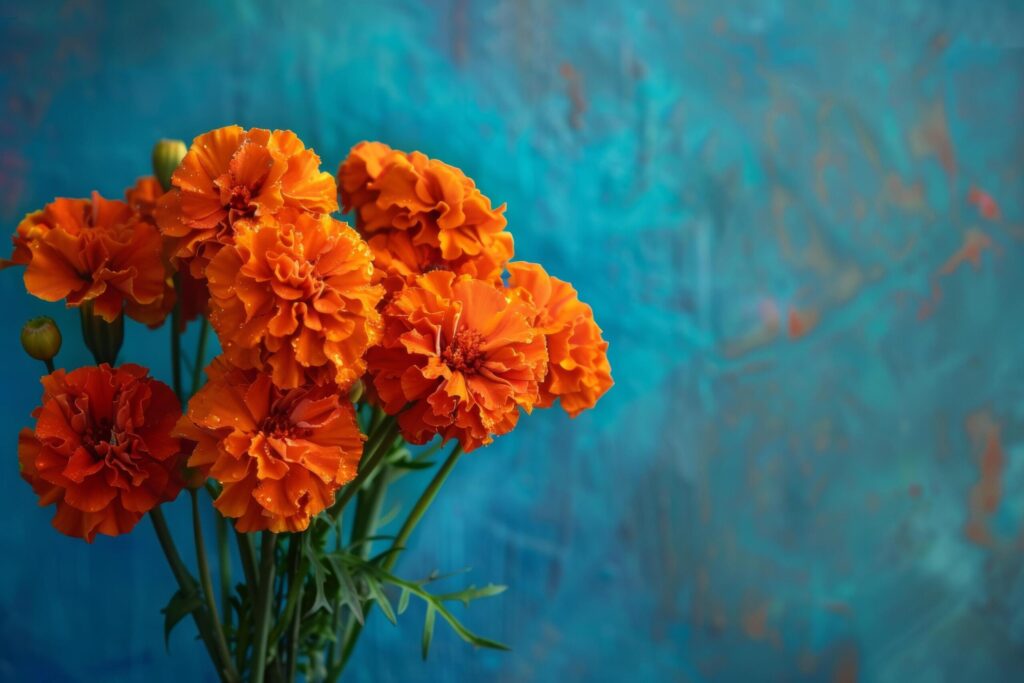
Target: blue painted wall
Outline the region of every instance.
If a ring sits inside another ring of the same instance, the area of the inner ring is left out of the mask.
[[[1019,3],[974,0],[799,2],[469,0],[281,3],[4,2],[0,11],[0,219],[11,230],[21,215],[58,195],[115,194],[146,170],[149,146],[158,136],[186,137],[226,123],[293,129],[334,168],[351,144],[366,137],[425,152],[462,167],[497,201],[507,201],[518,253],[576,284],[606,330],[617,385],[596,410],[572,422],[559,412],[536,413],[494,447],[462,461],[402,566],[408,575],[473,567],[460,581],[509,583],[508,594],[470,608],[468,624],[513,646],[512,653],[474,652],[442,629],[427,664],[418,659],[419,615],[414,612],[397,629],[376,618],[355,660],[354,681],[1018,681],[1024,662],[1024,365],[1022,361],[1024,13]],[[149,529],[89,546],[57,535],[15,471],[15,435],[38,398],[38,366],[19,355],[16,330],[24,318],[46,312],[73,331],[74,316],[24,295],[18,272],[0,272],[6,331],[0,336],[0,427],[9,446],[0,491],[0,680],[145,681],[213,680],[201,650],[181,627],[164,655],[159,612],[173,585]],[[162,336],[133,326],[125,355],[168,375]],[[87,363],[85,350],[73,344],[60,357],[67,366]],[[171,515],[183,533],[186,513],[180,500]]]

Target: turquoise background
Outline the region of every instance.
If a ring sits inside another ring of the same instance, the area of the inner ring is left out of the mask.
[[[464,612],[468,625],[513,647],[509,654],[472,650],[440,626],[429,662],[419,661],[420,613],[414,610],[396,627],[374,617],[352,667],[352,681],[1012,681],[1024,671],[1024,365],[1021,361],[1024,111],[1024,10],[1019,3],[969,0],[584,2],[531,0],[422,2],[41,2],[0,4],[0,217],[7,228],[54,196],[116,195],[147,169],[149,148],[158,136],[186,138],[227,123],[294,129],[334,169],[353,143],[369,137],[460,165],[496,202],[506,202],[518,254],[575,283],[606,332],[617,385],[595,410],[572,422],[559,411],[537,412],[494,446],[462,461],[399,567],[408,576],[472,568],[450,584],[501,582],[511,590]],[[213,681],[212,673],[188,626],[178,628],[165,655],[159,611],[173,588],[151,529],[89,545],[56,534],[15,470],[15,436],[38,399],[39,365],[21,355],[16,332],[27,317],[46,312],[74,335],[75,315],[25,295],[18,271],[0,272],[3,319],[0,418],[8,447],[0,500],[0,681]],[[132,326],[124,354],[168,378],[165,335]],[[89,362],[81,345],[70,339],[59,359],[68,368]],[[186,548],[187,502],[179,499],[169,512]]]

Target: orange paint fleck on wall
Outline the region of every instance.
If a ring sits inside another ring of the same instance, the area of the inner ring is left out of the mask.
[[[982,254],[985,250],[993,248],[993,243],[990,237],[982,231],[977,229],[971,229],[965,234],[963,244],[942,267],[939,272],[940,275],[948,275],[954,272],[961,264],[968,262],[976,269],[980,268]]]
[[[747,636],[754,640],[764,640],[767,636],[768,630],[767,626],[768,606],[765,602],[755,608],[745,613],[742,618],[742,626]]]
[[[968,497],[968,518],[964,528],[964,534],[969,541],[980,546],[991,546],[995,541],[989,525],[989,519],[998,509],[1003,493],[1002,479],[1005,463],[1005,458],[1000,436],[1000,427],[989,414],[984,412],[974,414],[968,417],[966,427],[975,450],[980,451],[977,457],[979,476]]]
[[[951,180],[956,175],[957,165],[956,158],[948,124],[945,108],[941,102],[936,102],[921,122],[913,128],[910,134],[911,147],[915,155],[920,156],[935,155]]]
[[[787,317],[787,332],[790,339],[798,339],[810,333],[817,325],[819,318],[817,311],[802,311],[794,308],[790,308]]]
[[[978,187],[972,186],[968,193],[968,202],[977,207],[979,214],[984,218],[991,221],[998,221],[1002,217],[1000,208],[992,196]]]
[[[838,656],[832,678],[832,683],[857,683],[859,676],[859,654],[854,646],[843,647]]]

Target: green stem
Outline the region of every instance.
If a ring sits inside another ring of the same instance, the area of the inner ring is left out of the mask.
[[[337,520],[342,510],[360,488],[367,478],[373,474],[377,467],[387,454],[399,431],[398,421],[390,418],[375,434],[384,431],[378,438],[369,440],[370,445],[369,452],[365,453],[357,475],[343,490],[337,500],[331,507],[328,512],[332,519]]]
[[[401,551],[404,547],[409,537],[431,504],[457,462],[463,453],[461,446],[457,443],[445,461],[408,515],[392,544],[392,550]],[[386,571],[390,571],[397,560],[399,552],[391,552],[385,560],[383,566]]]
[[[218,553],[219,576],[223,616],[225,627],[230,628],[232,617],[230,597],[233,589],[232,585],[230,547],[229,548],[227,521],[221,514],[215,514],[215,524]]]
[[[266,661],[271,605],[273,598],[275,563],[275,549],[277,538],[276,534],[265,530],[262,534],[261,547],[261,555],[258,599],[256,605],[256,638],[251,666],[252,674],[252,683],[263,683],[266,669]]]
[[[230,652],[225,637],[213,588],[212,577],[207,557],[205,543],[202,529],[198,496],[195,490],[190,490],[192,509],[194,538],[201,585],[211,619],[211,623],[216,647],[224,669],[225,678],[232,681],[237,680],[238,675],[232,662]]]
[[[52,359],[45,359],[45,363],[47,370],[48,374],[51,374],[56,370]]]
[[[180,294],[179,277],[176,273],[173,279],[176,296],[176,300],[172,312],[172,323],[170,327],[171,343],[172,367],[173,388],[175,393],[181,402],[184,403],[184,397],[182,391],[181,364],[180,303]]]
[[[201,318],[199,334],[194,362],[192,370],[191,387],[190,395],[194,395],[199,389],[202,377],[202,373],[205,357],[206,348],[208,340],[210,327],[209,322],[205,316]]]
[[[301,552],[302,534],[292,536],[289,549],[291,556],[289,566],[289,596],[284,618],[285,624],[290,620],[291,627],[288,639],[289,647],[287,657],[288,664],[286,680],[290,683],[294,683],[296,676],[298,659],[300,647],[300,631],[302,615],[302,597],[306,572],[306,564]]]
[[[433,501],[463,452],[460,445],[456,445],[419,498],[407,517],[394,540],[391,547],[392,552],[388,554],[383,563],[383,569],[390,572],[409,537]],[[347,625],[341,657],[334,671],[329,672],[332,676],[327,680],[334,680],[341,674],[351,655],[364,626],[359,623],[350,615]],[[364,615],[364,620],[369,617],[369,608]],[[372,607],[372,603],[368,603],[367,608]]]
[[[149,515],[162,549],[178,584],[181,592],[186,594],[195,592],[196,586],[195,581],[181,559],[160,507],[157,507],[150,511]],[[201,608],[197,607],[191,613],[199,634],[218,673],[218,677],[225,681],[224,670],[220,665],[219,654],[211,641],[209,627]]]
[[[238,547],[242,566],[247,585],[254,591],[257,589],[259,579],[256,573],[255,554],[251,537],[247,534],[237,531],[237,529],[233,529]]]

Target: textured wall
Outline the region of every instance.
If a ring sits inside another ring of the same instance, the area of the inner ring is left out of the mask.
[[[292,128],[334,167],[352,143],[368,137],[438,156],[465,169],[494,200],[507,202],[519,254],[576,283],[604,327],[618,384],[597,409],[572,423],[559,412],[535,414],[493,448],[462,461],[402,566],[411,575],[473,567],[459,582],[509,583],[512,590],[467,612],[468,624],[515,647],[511,653],[474,652],[441,628],[428,663],[418,661],[419,615],[414,612],[396,629],[376,618],[354,663],[356,681],[746,681],[751,680],[1000,681],[1024,668],[1024,365],[1021,361],[1024,110],[1024,13],[1017,3],[974,0],[786,3],[780,1],[548,2],[537,0],[281,4],[224,0],[215,2],[3,3],[0,15],[0,216],[7,227],[55,195],[115,194],[146,170],[149,145],[159,136],[188,137],[226,123]],[[37,399],[37,365],[21,360],[15,329],[29,315],[48,312],[74,330],[74,316],[24,296],[17,272],[0,272],[5,317],[0,418],[8,447],[0,490],[0,680],[213,681],[200,649],[181,627],[165,656],[158,612],[173,584],[149,529],[86,546],[55,534],[14,467],[14,436]],[[132,327],[125,357],[146,361],[166,378],[163,338]],[[68,366],[88,360],[77,346],[60,357]],[[171,515],[184,532],[181,501]]]

